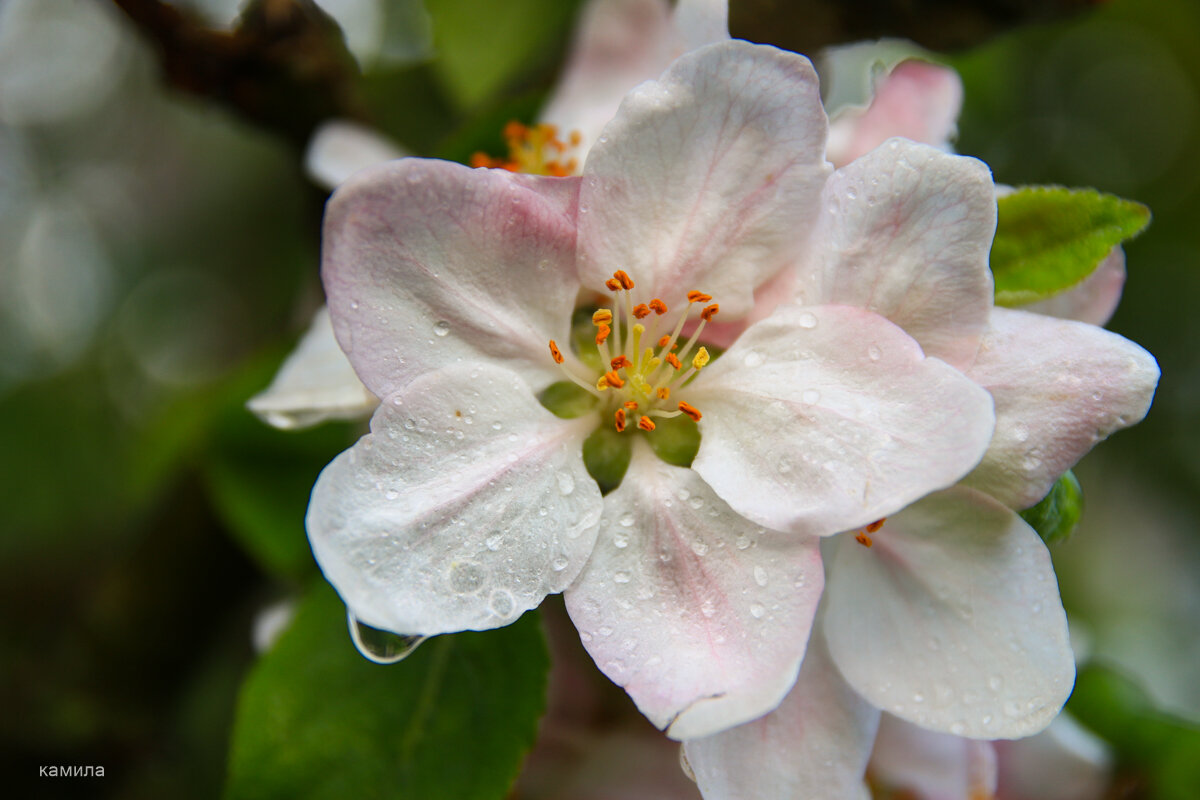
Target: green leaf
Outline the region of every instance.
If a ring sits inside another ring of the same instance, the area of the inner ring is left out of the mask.
[[[383,666],[366,661],[350,644],[343,604],[323,582],[302,602],[289,629],[252,671],[242,689],[231,748],[226,800],[302,799],[500,800],[505,797],[536,734],[538,720],[544,709],[548,658],[537,614],[530,613],[506,628],[434,637],[397,665]]]
[[[576,384],[570,381],[560,381],[550,385],[538,395],[539,402],[558,417],[567,419],[579,417],[594,410],[597,403],[596,397]]]
[[[433,33],[438,55],[434,65],[440,79],[462,108],[471,108],[510,84],[521,74],[566,43],[570,24],[578,3],[559,0],[510,0],[494,3],[480,3],[475,0],[426,0],[426,7],[433,20]]]
[[[618,433],[611,424],[601,424],[583,442],[583,458],[585,466],[591,476],[597,483],[602,493],[607,494],[619,486],[632,458],[632,435]]]
[[[1200,727],[1157,710],[1143,690],[1127,678],[1107,668],[1093,665],[1079,671],[1074,691],[1067,708],[1085,726],[1107,741],[1114,748],[1119,782],[1145,785],[1148,791],[1137,796],[1161,800],[1192,800],[1200,783]]]
[[[1035,302],[1075,286],[1089,275],[1113,247],[1141,232],[1150,221],[1150,210],[1143,205],[1089,189],[1075,190],[1058,187],[1024,187],[998,200],[999,222],[991,253],[991,266],[995,281],[995,300],[998,305],[1017,306]]]
[[[1020,516],[1035,530],[1047,544],[1055,544],[1069,538],[1078,522],[1083,508],[1083,499],[1081,486],[1072,471],[1068,470],[1059,478],[1046,496],[1034,506],[1020,512]]]
[[[667,463],[681,467],[690,467],[698,450],[701,438],[697,423],[683,415],[671,418],[659,418],[655,431],[646,435],[646,439],[657,456]]]

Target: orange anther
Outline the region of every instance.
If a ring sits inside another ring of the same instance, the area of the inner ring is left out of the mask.
[[[872,539],[863,531],[859,531],[855,537],[856,541],[862,545],[868,548],[872,547],[873,543]]]
[[[633,307],[632,312],[633,316],[638,319],[643,319],[651,313],[650,307],[646,304],[639,304]]]
[[[670,335],[664,335],[658,340],[657,345],[660,348],[664,348],[670,341]]]
[[[708,303],[712,299],[711,295],[706,294],[696,290],[688,291],[687,298],[690,302]]]
[[[673,353],[668,353],[665,357],[666,362],[675,369],[677,370],[681,369],[681,363],[678,357]]]
[[[550,339],[549,344],[549,348],[555,363],[562,364],[564,359],[555,341]]]
[[[638,402],[630,400],[623,403],[624,408],[631,410],[636,410],[638,407]]]
[[[664,400],[668,399],[670,395],[670,387],[659,387],[656,392],[657,397]]]
[[[694,421],[699,421],[702,416],[701,412],[697,409],[689,404],[681,401],[678,405],[679,410]]]
[[[625,367],[629,367],[633,365],[625,355],[620,355],[610,360],[610,366],[613,371],[615,371]]]
[[[599,324],[595,339],[597,345],[601,345],[605,342],[612,331],[611,327],[606,324]]]
[[[578,130],[572,130],[568,136],[568,141],[571,146],[578,147],[582,141],[582,133]]]
[[[511,120],[505,126],[503,130],[503,135],[506,140],[519,140],[525,138],[529,135],[529,129],[519,121]]]
[[[617,291],[621,289],[621,285],[619,281],[614,278],[605,281],[605,286],[611,291]]]
[[[867,533],[874,533],[880,530],[883,526],[886,518],[868,524],[863,530]]]
[[[608,385],[615,389],[619,389],[623,387],[625,382],[620,377],[617,372],[614,370],[605,373],[604,378]]]
[[[611,310],[607,309],[597,309],[592,316],[592,320],[595,325],[605,324],[610,323],[613,317]]]
[[[705,307],[701,313],[701,318],[706,321],[711,321],[712,317],[716,315],[719,311],[719,304],[713,304]]]
[[[659,298],[655,298],[650,301],[649,306],[654,312],[660,315],[667,313],[668,309],[667,305]]]
[[[618,270],[613,273],[613,278],[619,282],[622,288],[626,290],[631,290],[635,284],[628,274],[622,270]]]
[[[626,414],[624,408],[618,408],[615,413],[615,427],[618,432],[624,432],[626,425]]]
[[[653,431],[656,427],[655,423],[647,416],[643,416],[639,418],[638,427],[646,431]]]

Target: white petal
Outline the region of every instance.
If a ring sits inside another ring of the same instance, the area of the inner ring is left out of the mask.
[[[357,419],[367,417],[378,404],[378,399],[363,386],[335,338],[327,309],[323,307],[314,315],[312,323],[296,348],[284,361],[269,387],[249,400],[246,406],[267,423],[281,429],[298,429],[337,419]]]
[[[710,43],[722,41],[729,38],[728,25],[728,0],[677,0],[673,15],[673,22],[679,44],[679,49],[675,56]]]
[[[560,420],[541,407],[518,376],[497,366],[464,364],[452,366],[413,381],[408,388],[383,402],[372,421],[372,432],[324,469],[314,488],[307,519],[308,534],[318,563],[354,615],[367,625],[404,634],[434,634],[467,629],[487,629],[510,623],[550,593],[562,591],[578,574],[593,546],[603,500],[583,465],[580,447],[591,420]]]
[[[607,496],[596,549],[579,579],[565,594],[567,606],[587,649],[603,672],[625,689],[649,720],[677,739],[704,736],[761,716],[776,706],[795,680],[824,580],[816,539],[767,531],[734,513],[693,470],[667,465],[641,443],[619,489]]]
[[[1005,797],[1023,798],[1035,796],[1039,800],[1095,800],[1104,796],[1112,769],[1112,755],[1106,743],[1080,725],[1067,713],[1063,713],[1045,730],[1033,737],[999,744],[1000,762],[1000,784]]]
[[[840,541],[828,580],[825,628],[833,658],[850,685],[878,707],[927,729],[976,738],[1015,738],[1041,731],[1058,712],[1074,684],[1074,659],[1068,642],[1066,621],[1049,555],[1038,535],[1013,512],[980,492],[958,487],[928,497],[885,522],[882,529],[871,535],[873,546],[867,547],[846,536]]]
[[[565,341],[579,284],[574,272],[575,218],[578,179],[539,178],[497,170],[473,170],[450,162],[405,158],[359,172],[335,193],[326,210],[322,272],[337,338],[365,385],[381,398],[401,388],[416,375],[454,362],[480,360],[509,362],[532,382],[549,382],[561,377],[546,348],[549,338]]]
[[[599,137],[602,129],[615,115],[622,99],[628,91],[641,82],[656,78],[672,59],[673,40],[669,4],[664,0],[592,0],[583,8],[575,40],[561,79],[541,113],[541,120],[557,125],[564,134],[574,131],[581,133],[580,155],[586,154]]]
[[[323,123],[313,134],[305,154],[305,170],[309,177],[319,185],[331,190],[338,186],[359,170],[408,155],[400,147],[374,130],[353,122],[339,119]]]
[[[845,306],[784,307],[751,328],[681,396],[702,412],[700,448],[693,466],[724,500],[744,515],[774,529],[826,536],[861,526],[895,512],[927,493],[954,483],[978,462],[991,436],[993,424],[990,396],[941,360],[925,358],[916,343],[893,324],[871,312]]]
[[[998,308],[991,314],[991,328],[968,375],[992,393],[996,403],[997,431],[981,464],[964,482],[991,494],[1013,508],[1025,508],[1041,500],[1061,474],[1073,465],[1096,444],[1117,430],[1140,421],[1149,409],[1160,372],[1152,355],[1121,336],[1088,324],[1052,318],[1028,312]]]
[[[585,284],[599,289],[617,268],[629,273],[648,297],[660,296],[670,305],[694,288],[715,296],[727,317],[737,317],[751,309],[753,290],[791,260],[808,235],[828,168],[823,156],[825,118],[812,65],[801,56],[737,40],[705,46],[678,59],[657,82],[644,83],[631,93],[588,156],[580,198],[580,275]]]
[[[1122,247],[1118,246],[1112,249],[1091,274],[1078,285],[1045,300],[1023,306],[1022,310],[1099,325],[1107,323],[1118,305],[1126,278],[1125,259]]]
[[[714,736],[685,742],[685,751],[705,800],[756,800],[760,798],[803,798],[807,800],[845,800],[861,792],[863,777],[880,713],[862,700],[846,685],[829,659],[822,637],[814,634],[796,685],[776,710],[761,719]]]
[[[988,258],[997,220],[994,189],[988,167],[975,159],[948,155],[930,147],[895,138],[836,173],[825,186],[820,220],[809,259],[802,271],[802,290],[805,303],[840,303],[865,307],[895,322],[919,342],[926,353],[960,367],[970,364],[986,326],[994,292]],[[804,288],[805,276],[813,288]]]
[[[873,781],[888,788],[907,790],[922,800],[973,800],[993,797],[996,789],[997,771],[996,749],[991,742],[968,739],[950,734],[929,731],[885,713],[881,720],[869,766]]]

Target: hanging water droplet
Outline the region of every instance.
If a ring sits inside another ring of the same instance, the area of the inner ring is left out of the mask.
[[[412,636],[397,634],[372,627],[361,622],[347,609],[348,629],[355,648],[367,659],[377,664],[395,664],[409,655],[428,637],[422,636]]]
[[[436,336],[443,337],[449,333],[450,325],[448,322],[443,320],[444,321],[438,321],[434,326],[433,331]]]
[[[815,328],[818,323],[817,317],[812,312],[803,312],[798,319],[798,325],[803,328],[808,329]]]

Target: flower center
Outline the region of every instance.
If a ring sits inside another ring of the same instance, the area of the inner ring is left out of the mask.
[[[706,324],[720,309],[711,296],[699,291],[688,292],[687,306],[668,333],[664,319],[670,309],[660,297],[635,305],[633,297],[634,281],[622,270],[617,270],[605,285],[615,295],[612,308],[600,308],[591,316],[596,332],[594,339],[601,363],[607,367],[594,381],[580,377],[567,368],[562,354],[555,340],[548,342],[551,355],[569,379],[603,401],[602,413],[610,415],[617,433],[636,428],[648,432],[655,431],[657,419],[685,416],[696,422],[703,416],[696,407],[671,395],[686,387],[711,359],[704,345],[692,352]],[[688,340],[681,345],[680,336],[694,304],[701,304],[700,322]]]
[[[577,174],[579,166],[578,158],[567,154],[581,144],[581,133],[573,130],[565,141],[558,138],[557,126],[546,123],[540,123],[531,127],[512,120],[505,127],[503,134],[509,151],[507,158],[494,158],[480,151],[472,155],[470,163],[472,167],[502,168],[513,172],[560,177]]]

